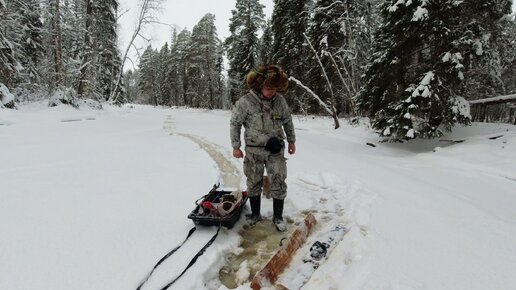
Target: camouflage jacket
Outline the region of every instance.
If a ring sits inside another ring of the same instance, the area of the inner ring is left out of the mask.
[[[265,145],[270,137],[277,137],[283,140],[286,138],[288,143],[295,143],[295,135],[291,112],[284,98],[281,94],[277,94],[270,100],[265,99],[252,90],[249,93],[241,97],[236,103],[233,109],[230,124],[230,132],[232,147],[237,148],[241,147],[241,127],[244,126],[244,138],[246,150],[255,151],[255,153],[265,153],[264,149],[259,147]]]

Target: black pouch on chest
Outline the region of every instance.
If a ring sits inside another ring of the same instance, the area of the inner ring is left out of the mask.
[[[265,150],[270,152],[271,154],[275,154],[279,153],[284,146],[284,141],[276,137],[271,137],[267,142],[265,147],[264,148]]]

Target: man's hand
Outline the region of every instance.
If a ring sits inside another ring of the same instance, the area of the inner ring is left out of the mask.
[[[235,149],[234,147],[233,152],[233,156],[236,158],[243,158],[244,156],[242,151],[238,148]]]
[[[296,148],[295,143],[289,143],[288,148],[288,153],[292,155],[293,154],[296,152]]]

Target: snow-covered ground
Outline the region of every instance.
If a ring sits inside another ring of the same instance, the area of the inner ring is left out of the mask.
[[[193,207],[196,199],[204,194],[219,180],[227,186],[244,186],[240,160],[231,159],[228,124],[230,112],[142,107],[106,107],[103,111],[79,110],[64,106],[49,108],[34,103],[15,110],[0,110],[0,289],[19,290],[45,289],[60,290],[94,290],[136,289],[140,281],[164,254],[182,241],[193,224],[186,217]],[[514,289],[516,262],[516,126],[496,124],[478,124],[465,128],[456,128],[453,134],[439,139],[466,141],[458,143],[437,140],[412,142],[408,144],[379,143],[379,138],[364,126],[353,127],[348,125],[334,131],[330,119],[295,117],[298,153],[288,157],[289,189],[285,211],[288,217],[298,221],[308,211],[314,212],[320,223],[306,245],[316,240],[318,233],[338,223],[346,224],[351,229],[326,262],[314,274],[303,289],[451,289]],[[238,231],[223,229],[215,242],[197,262],[171,289],[226,289],[217,278],[228,253],[235,252],[239,244]],[[157,270],[144,289],[159,289],[179,274],[194,255],[215,232],[216,228],[199,228],[183,248]],[[262,210],[266,216],[272,215],[271,201],[265,199]],[[238,289],[249,289],[248,281]]]

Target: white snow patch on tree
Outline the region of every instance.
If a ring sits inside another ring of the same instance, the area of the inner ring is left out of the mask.
[[[419,6],[414,13],[413,18],[412,17],[411,21],[418,21],[425,20],[428,16],[428,11],[427,9],[420,6]]]
[[[412,97],[416,98],[416,97],[420,96],[419,92],[419,88],[415,89],[412,93]]]
[[[404,118],[407,119],[411,119],[411,114],[407,112],[406,114],[405,112]]]
[[[415,137],[415,133],[414,129],[411,129],[407,131],[406,136],[406,137],[410,138],[414,138]]]
[[[426,98],[430,97],[433,94],[430,90],[430,83],[434,78],[434,74],[431,70],[425,74],[425,75],[418,86],[414,89],[410,97],[405,100],[406,103],[412,102],[412,97],[416,98],[420,96]],[[413,89],[409,88],[405,91],[412,91],[412,90]]]
[[[322,46],[328,46],[328,41],[327,36],[325,36],[321,39],[320,44]]]
[[[478,39],[476,40],[475,41],[473,45],[475,47],[475,51],[476,55],[481,56],[479,55],[483,55],[483,46],[482,42]]]
[[[449,52],[445,52],[447,53],[443,56],[442,60],[443,62],[447,62],[450,61],[451,57],[451,53]]]
[[[382,135],[387,136],[391,135],[390,127],[388,127],[383,131]]]
[[[18,62],[15,67],[17,71],[21,71],[24,70],[24,67]]]
[[[390,11],[388,12],[393,12],[397,11],[398,7],[398,5],[402,5],[406,3],[405,2],[404,0],[398,0],[394,5],[390,6],[388,10]]]
[[[470,104],[465,98],[461,97],[456,97],[454,103],[454,105],[452,107],[453,112],[467,118],[470,118],[471,120],[470,109]]]
[[[456,69],[460,69],[464,68],[464,65],[461,63],[457,63],[455,66]]]
[[[451,54],[451,61],[454,65],[455,63],[455,69],[459,70],[459,71],[464,68],[464,66],[461,62],[463,59],[462,55],[459,53],[453,53],[455,54]],[[463,79],[463,75],[462,72],[459,72],[459,78]],[[446,62],[445,58],[447,58],[447,57],[448,52],[443,58],[443,61]],[[462,74],[462,78],[461,76]]]
[[[421,85],[428,86],[433,79],[434,79],[434,75],[433,71],[429,71],[429,73],[428,71],[423,79],[420,83]]]
[[[431,96],[431,93],[428,86],[425,86],[425,87],[422,94],[421,95],[422,97],[427,98]]]

